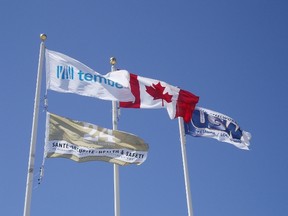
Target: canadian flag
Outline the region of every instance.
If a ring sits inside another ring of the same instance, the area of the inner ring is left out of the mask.
[[[131,102],[120,102],[120,107],[125,108],[149,108],[153,109],[162,108],[166,108],[170,118],[173,119],[177,117],[183,117],[185,122],[190,122],[191,120],[194,109],[200,98],[189,92],[168,84],[162,81],[157,80],[143,77],[130,73],[130,85],[131,91],[135,98],[135,100]]]

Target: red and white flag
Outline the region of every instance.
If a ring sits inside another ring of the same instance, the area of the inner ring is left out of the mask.
[[[131,91],[135,98],[135,100],[130,102],[120,102],[120,107],[125,108],[149,108],[153,109],[162,108],[166,108],[170,118],[173,119],[177,117],[183,117],[185,122],[189,122],[191,119],[193,111],[197,103],[198,103],[199,97],[189,92],[168,84],[162,81],[157,80],[143,77],[130,73],[130,85]]]

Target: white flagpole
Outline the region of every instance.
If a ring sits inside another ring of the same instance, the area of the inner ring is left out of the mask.
[[[119,183],[119,165],[115,164],[114,164],[114,215],[116,216],[120,216],[120,200]],[[112,118],[113,130],[117,130],[118,124],[118,106],[117,108],[118,102],[116,101],[112,101]],[[116,63],[116,59],[115,57],[111,57],[110,60],[111,67],[111,71],[116,71],[115,65]]]
[[[37,135],[38,121],[39,105],[41,89],[42,74],[44,55],[45,47],[44,43],[47,37],[45,34],[41,34],[40,37],[41,41],[40,48],[38,65],[37,76],[35,95],[34,104],[33,118],[32,127],[31,137],[30,144],[30,148],[28,166],[27,180],[26,187],[25,201],[24,208],[24,216],[30,216],[30,210],[32,194],[33,183],[34,167],[36,144]]]
[[[191,195],[190,190],[190,185],[188,167],[187,163],[186,150],[186,142],[185,135],[183,118],[182,117],[178,117],[178,119],[180,135],[181,148],[182,156],[183,167],[185,184],[186,195],[188,212],[188,216],[193,216],[192,203]]]

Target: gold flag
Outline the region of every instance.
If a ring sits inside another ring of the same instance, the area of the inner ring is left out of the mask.
[[[49,158],[58,157],[71,159],[78,162],[95,161],[104,161],[114,163],[119,165],[138,164],[138,165],[142,163],[146,160],[149,146],[140,138],[132,134],[120,131],[103,128],[93,124],[73,120],[66,118],[47,112],[46,127],[45,158]]]

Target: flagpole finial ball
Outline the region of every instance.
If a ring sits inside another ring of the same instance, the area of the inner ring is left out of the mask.
[[[116,63],[117,62],[115,57],[111,57],[110,59],[110,63],[111,65],[115,65]]]
[[[41,35],[40,33],[40,38],[43,42],[44,41],[47,39],[47,35],[42,33]]]

